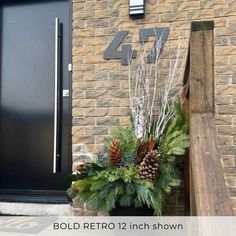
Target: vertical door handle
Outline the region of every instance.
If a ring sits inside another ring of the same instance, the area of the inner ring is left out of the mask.
[[[55,18],[55,75],[54,82],[55,86],[54,97],[54,133],[53,160],[53,173],[57,173],[58,169],[58,162],[60,158],[59,147],[58,141],[59,133],[58,135],[59,129],[59,107],[60,99],[59,94],[60,96],[59,89],[59,79],[60,75],[59,66],[60,62],[59,61],[59,51],[60,47],[59,43],[60,31],[59,33],[60,27],[59,22],[59,18]]]

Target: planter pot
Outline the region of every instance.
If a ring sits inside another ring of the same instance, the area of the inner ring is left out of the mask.
[[[123,207],[119,206],[115,208],[114,208],[109,212],[109,216],[153,216],[154,214],[154,210],[151,208],[149,208],[146,206],[138,208],[132,207]]]

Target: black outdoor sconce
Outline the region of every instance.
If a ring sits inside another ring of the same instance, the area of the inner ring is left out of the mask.
[[[131,18],[143,18],[145,13],[145,0],[129,0],[129,14]]]

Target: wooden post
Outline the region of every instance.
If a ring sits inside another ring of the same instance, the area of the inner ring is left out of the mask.
[[[195,206],[196,208],[196,215],[203,216],[220,216],[233,215],[231,203],[228,190],[225,183],[221,161],[221,155],[217,139],[217,135],[214,117],[214,73],[213,69],[214,61],[213,36],[213,30],[214,26],[213,22],[193,22],[190,40],[190,155],[191,177],[191,192],[192,199],[191,203],[192,213],[195,214]]]
[[[190,110],[192,114],[196,112],[200,113],[209,112],[214,113],[214,64],[213,35],[214,23],[210,21],[211,22],[192,22],[192,28],[190,40],[190,72],[191,76],[190,83],[190,101],[191,99]]]

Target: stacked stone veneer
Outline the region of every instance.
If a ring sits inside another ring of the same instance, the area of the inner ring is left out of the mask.
[[[230,190],[233,205],[236,213],[236,0],[230,0],[159,0],[146,1],[146,15],[144,19],[130,19],[128,15],[128,0],[73,0],[73,126],[73,147],[74,167],[79,162],[93,159],[101,146],[102,139],[110,134],[111,127],[118,124],[124,125],[128,123],[129,115],[128,82],[127,77],[127,67],[121,65],[120,60],[113,60],[107,61],[103,60],[103,53],[118,31],[129,29],[130,33],[125,42],[133,43],[133,49],[138,41],[138,32],[140,28],[148,28],[168,26],[172,29],[168,40],[176,40],[178,36],[178,31],[189,33],[191,20],[214,20],[215,24],[215,104],[217,127],[223,156],[222,161],[225,171],[226,182]],[[172,196],[168,204],[168,214],[184,214],[183,197],[178,194]],[[81,211],[84,206],[78,206]]]

